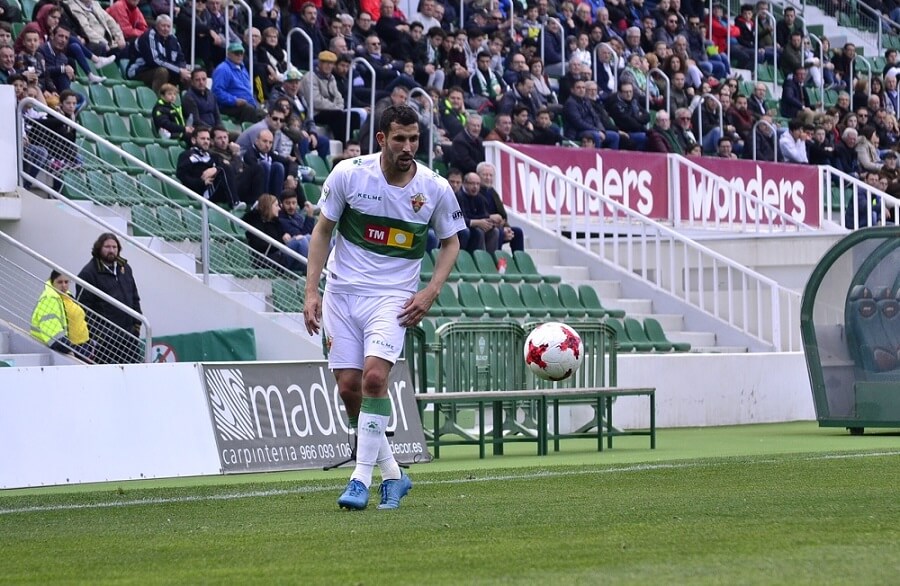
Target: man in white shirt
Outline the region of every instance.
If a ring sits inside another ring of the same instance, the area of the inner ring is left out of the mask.
[[[806,146],[807,135],[808,129],[798,120],[791,120],[788,127],[788,132],[784,132],[779,139],[779,152],[783,162],[808,164],[808,158]]]

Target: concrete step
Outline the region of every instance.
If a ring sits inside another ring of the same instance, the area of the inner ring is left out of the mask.
[[[590,278],[590,270],[586,267],[567,265],[538,265],[537,267],[540,274],[553,275],[557,275],[561,277],[563,282],[570,283],[574,280],[585,280]]]
[[[264,295],[257,293],[253,293],[242,291],[231,291],[229,292],[223,292],[223,294],[253,310],[261,313],[266,312],[268,306]]]
[[[191,274],[195,274],[197,267],[196,259],[193,255],[179,252],[160,252],[161,256],[165,258],[181,269],[185,272]]]
[[[631,316],[632,314],[647,315],[652,314],[652,301],[647,299],[609,298],[611,299],[602,298],[603,306],[609,309],[620,309],[625,311],[627,315]]]
[[[51,356],[47,353],[20,353],[16,354],[8,353],[2,353],[0,356],[0,361],[6,362],[11,366],[22,367],[43,366],[47,366],[52,364]]]
[[[620,281],[606,280],[580,279],[565,280],[565,282],[573,286],[576,290],[582,285],[587,285],[593,288],[604,303],[606,299],[612,299],[619,298],[621,294],[621,285]]]
[[[692,345],[692,349],[696,347],[716,347],[716,335],[711,332],[701,332],[678,330],[668,331],[667,329],[666,334],[668,339],[673,342],[687,342]]]
[[[680,331],[684,329],[684,322],[683,315],[679,314],[655,314],[651,313],[647,314],[635,313],[627,316],[635,319],[642,323],[646,317],[652,317],[658,321],[667,335],[671,332]]]

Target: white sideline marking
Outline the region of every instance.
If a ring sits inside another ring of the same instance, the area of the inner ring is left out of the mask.
[[[37,512],[47,512],[151,505],[213,501],[226,501],[250,498],[262,498],[336,491],[344,487],[343,483],[335,485],[306,486],[288,489],[227,493],[218,495],[188,496],[165,498],[155,498],[99,503],[67,504],[0,509],[0,515],[6,515]],[[547,471],[524,474],[512,474],[433,481],[416,481],[417,486],[461,484],[496,481],[520,480],[619,473],[707,467],[720,465],[725,462],[686,462],[679,463],[642,464],[624,467],[559,472]],[[806,461],[894,456],[900,455],[900,451],[886,451],[842,454],[830,454],[801,458]],[[776,459],[765,459],[755,463],[771,463],[780,461]]]

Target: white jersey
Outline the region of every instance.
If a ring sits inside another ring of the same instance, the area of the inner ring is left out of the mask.
[[[388,185],[380,166],[381,152],[342,161],[331,172],[325,182],[319,204],[322,215],[337,223],[337,236],[335,246],[328,260],[326,290],[363,296],[407,295],[418,290],[422,257],[425,253],[427,233],[430,224],[439,240],[447,238],[465,228],[463,216],[449,183],[437,173],[418,163],[415,176],[404,188]]]

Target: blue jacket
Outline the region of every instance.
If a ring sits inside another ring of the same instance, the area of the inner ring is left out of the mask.
[[[564,105],[563,116],[566,139],[577,140],[582,132],[589,131],[606,131],[602,123],[590,102],[586,99],[571,95]]]
[[[213,73],[212,90],[218,103],[223,106],[233,107],[238,99],[243,99],[256,108],[258,105],[254,96],[248,70],[242,63],[236,64],[226,59],[216,67]]]
[[[282,230],[291,236],[311,234],[315,225],[315,219],[311,216],[304,214],[298,212],[291,216],[287,215],[283,210],[279,214],[278,219]]]
[[[182,106],[185,118],[192,116],[195,124],[202,123],[212,128],[221,124],[221,118],[217,103],[214,94],[210,91],[206,91],[202,94],[198,92],[193,88],[189,88],[182,96]]]

